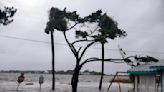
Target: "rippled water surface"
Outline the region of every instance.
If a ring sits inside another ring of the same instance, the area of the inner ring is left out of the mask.
[[[25,78],[24,82],[20,85],[18,92],[51,92],[51,78],[52,80],[51,74],[43,74],[44,78],[44,82],[42,86],[42,90],[39,90],[39,82],[38,84],[39,76],[42,74],[33,74],[27,73],[26,75],[25,73]],[[78,92],[108,92],[106,91],[109,85],[109,81],[114,77],[112,76],[104,76],[103,85],[103,90],[99,91],[98,88],[100,76],[98,75],[80,75],[79,79]],[[17,92],[16,87],[17,89],[17,77],[21,74],[17,73],[0,73],[0,92],[12,92],[16,91]],[[71,92],[71,86],[70,84],[72,75],[56,75],[56,92]],[[121,92],[128,92],[126,91],[132,88],[132,85],[130,84],[121,84],[122,89],[123,91]],[[118,84],[114,83],[111,88],[109,92],[114,92],[119,91],[118,88]],[[129,78],[124,76],[124,77],[121,78]]]

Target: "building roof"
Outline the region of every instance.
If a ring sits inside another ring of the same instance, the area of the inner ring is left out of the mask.
[[[159,62],[155,63],[150,66],[150,69],[164,69],[164,60],[160,60]]]
[[[145,64],[147,65],[142,65],[134,67],[128,70],[127,72],[131,74],[154,74],[158,73],[156,69],[152,68],[149,67],[152,65],[148,64]]]

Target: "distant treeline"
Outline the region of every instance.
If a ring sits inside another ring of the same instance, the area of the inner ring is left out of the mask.
[[[1,70],[0,73],[46,73],[46,71],[36,70]]]
[[[38,73],[51,74],[52,72],[52,70],[44,70],[46,71],[40,70],[1,70],[0,73],[23,73],[21,72],[26,73]],[[99,75],[102,73],[100,72],[92,71],[86,70],[82,72],[80,72],[80,75]],[[58,70],[54,72],[56,73],[54,74],[73,74],[74,71],[72,70],[68,70],[66,71],[62,70]]]

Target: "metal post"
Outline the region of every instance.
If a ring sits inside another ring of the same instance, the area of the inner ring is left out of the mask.
[[[138,92],[138,76],[133,76],[135,77],[134,86],[134,91],[137,92]]]

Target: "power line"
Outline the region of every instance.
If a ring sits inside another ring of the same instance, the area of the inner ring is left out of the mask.
[[[12,39],[22,40],[27,41],[34,42],[48,44],[52,44],[50,42],[42,41],[32,39],[28,39],[24,38],[16,37],[4,35],[0,35],[0,37]],[[140,53],[144,53],[157,54],[164,54],[164,52],[160,52],[148,51],[142,51],[128,50],[124,50],[125,52],[129,52]],[[119,51],[119,49],[112,49],[106,48],[105,50],[115,51]],[[68,44],[60,43],[55,42],[55,46],[56,44],[59,45],[65,45],[65,46]],[[90,47],[93,49],[100,49],[102,48],[94,47]],[[75,45],[79,47],[81,46]]]
[[[23,40],[27,41],[36,42],[43,43],[50,44],[50,42],[48,42],[36,40],[23,38],[10,36],[2,35],[0,35],[0,37],[8,38],[13,39]]]
[[[27,41],[40,43],[51,44],[50,42],[43,41],[31,39],[22,38],[18,37],[8,36],[4,35],[0,35],[0,37],[12,39],[22,40]],[[65,45],[67,44],[61,43],[54,42],[56,43],[55,44],[61,45]]]

